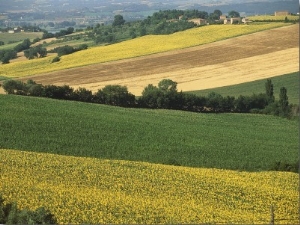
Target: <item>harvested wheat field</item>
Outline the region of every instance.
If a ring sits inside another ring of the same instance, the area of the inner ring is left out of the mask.
[[[178,90],[186,91],[199,90],[236,84],[277,76],[288,73],[299,71],[299,24],[287,26],[259,32],[199,46],[129,59],[81,67],[22,78],[23,80],[32,79],[39,83],[61,85],[66,84],[75,88],[84,87],[94,92],[108,84],[117,84],[127,86],[129,91],[136,95],[141,95],[144,88],[149,84],[157,85],[158,82],[163,79],[172,79],[178,83]]]

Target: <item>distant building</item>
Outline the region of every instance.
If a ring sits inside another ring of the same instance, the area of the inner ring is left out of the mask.
[[[195,19],[191,19],[187,21],[192,22],[196,24],[197,25],[206,25],[207,23],[208,22],[204,19],[199,18]]]
[[[227,19],[226,15],[221,15],[220,17],[220,21],[223,21]]]
[[[14,30],[10,30],[9,29],[8,33],[12,34],[16,32]]]
[[[224,20],[224,24],[237,24],[241,22],[241,18],[239,17],[235,17],[237,18],[227,18]]]
[[[277,16],[286,16],[290,14],[289,11],[275,11],[274,15]]]
[[[242,21],[245,25],[246,24],[251,22],[253,21],[251,21],[247,18],[243,18]]]

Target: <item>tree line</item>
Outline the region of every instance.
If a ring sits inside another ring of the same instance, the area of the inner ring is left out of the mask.
[[[223,96],[215,92],[211,92],[206,96],[200,96],[190,93],[185,93],[177,90],[177,83],[169,79],[164,79],[159,82],[157,86],[150,84],[145,87],[141,96],[137,97],[128,91],[127,86],[115,85],[108,85],[94,93],[86,88],[79,88],[75,90],[71,87],[67,85],[60,86],[52,85],[46,85],[38,84],[32,80],[28,80],[27,83],[16,80],[4,80],[3,87],[6,93],[11,94],[42,97],[86,102],[111,105],[115,106],[157,109],[169,109],[205,113],[255,113],[275,115],[287,118],[292,118],[299,115],[299,106],[288,103],[287,89],[281,86],[278,101],[274,95],[274,88],[271,79],[267,79],[265,86],[265,93],[253,94],[249,96],[240,95],[239,97],[229,96]]]

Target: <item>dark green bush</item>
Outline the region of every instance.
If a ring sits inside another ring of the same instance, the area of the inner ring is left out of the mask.
[[[17,203],[13,202],[14,203],[8,203],[4,204],[4,200],[2,196],[0,194],[0,224],[57,224],[57,221],[54,215],[48,210],[47,210],[43,207],[38,208],[34,211],[32,211],[28,209],[24,209],[22,210],[17,208]]]

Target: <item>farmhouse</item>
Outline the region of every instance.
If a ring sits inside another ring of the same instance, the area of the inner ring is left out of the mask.
[[[241,18],[239,17],[235,17],[237,18],[227,18],[224,20],[224,24],[236,24],[241,22]]]
[[[191,19],[187,21],[192,22],[196,24],[197,25],[203,25],[207,24],[207,21],[205,19],[198,18],[194,19]]]
[[[246,24],[250,22],[253,22],[251,21],[247,18],[243,18],[242,21],[245,25]]]
[[[289,15],[289,11],[275,11],[274,15],[277,16],[285,16]]]
[[[225,15],[221,15],[219,19],[219,21],[224,22],[227,18],[227,16]]]

